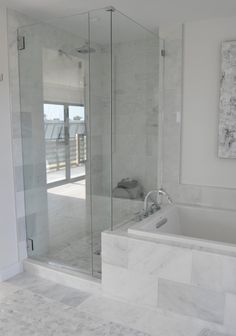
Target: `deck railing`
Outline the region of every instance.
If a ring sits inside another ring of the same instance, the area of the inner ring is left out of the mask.
[[[70,121],[70,125],[69,130],[68,137],[66,140],[63,121],[45,121],[45,147],[46,155],[47,171],[54,170],[58,170],[65,167],[68,159],[69,159],[71,167],[75,167],[86,161],[86,138],[85,131],[84,122],[78,121]]]

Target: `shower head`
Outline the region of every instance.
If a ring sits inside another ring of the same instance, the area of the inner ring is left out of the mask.
[[[59,56],[65,56],[70,58],[72,56],[70,55],[65,51],[61,49],[59,49],[58,52]]]
[[[89,46],[90,45],[86,42],[83,46],[76,49],[77,52],[81,54],[85,54],[92,53],[96,52],[96,49],[93,48]]]

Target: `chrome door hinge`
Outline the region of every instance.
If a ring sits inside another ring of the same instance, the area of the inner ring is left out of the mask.
[[[27,249],[31,249],[31,251],[34,251],[34,243],[33,239],[29,238],[27,240]]]
[[[105,8],[105,10],[111,12],[115,12],[115,7],[111,6],[109,6]]]
[[[164,57],[166,56],[166,52],[165,49],[162,49],[161,52],[161,56]]]
[[[26,48],[25,41],[25,36],[18,36],[17,41],[17,46],[18,50],[24,50]]]

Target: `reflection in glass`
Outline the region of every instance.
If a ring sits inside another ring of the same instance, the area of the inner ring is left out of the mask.
[[[85,113],[84,106],[73,105],[69,105],[68,109],[69,129],[69,135],[70,157],[70,178],[74,178],[84,176],[85,174],[86,150],[86,145],[85,122]]]
[[[65,123],[64,106],[56,104],[44,104],[44,122],[45,140],[46,162],[47,183],[50,183],[66,179],[66,160],[65,137]]]
[[[27,233],[27,239],[34,244],[29,244],[28,255],[55,265],[85,272],[97,277],[101,277],[101,232],[118,226],[130,220],[143,206],[143,194],[157,186],[157,161],[158,125],[157,90],[158,53],[156,36],[147,31],[117,11],[109,11],[103,9],[84,14],[55,20],[49,23],[26,26],[19,29],[19,35],[24,36],[27,42],[26,48],[19,52],[22,140],[24,168],[24,190]]]

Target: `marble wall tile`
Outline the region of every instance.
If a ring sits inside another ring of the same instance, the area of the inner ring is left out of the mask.
[[[104,293],[113,297],[117,297],[136,304],[140,304],[152,306],[156,307],[157,303],[157,281],[156,277],[144,274],[136,273],[120,267],[102,263],[102,287]]]
[[[227,334],[225,333],[220,332],[211,330],[206,328],[204,328],[199,334],[198,336],[227,336]]]
[[[192,283],[201,287],[210,288],[214,290],[222,290],[223,283],[222,282],[222,260],[220,255],[209,253],[193,251],[193,258],[192,279]]]
[[[225,311],[224,322],[226,326],[228,326],[231,330],[233,329],[236,335],[236,295],[228,293],[226,294]]]
[[[219,291],[227,291],[231,292],[236,293],[236,258],[224,255],[220,255],[212,253],[202,252],[198,251],[193,251],[193,256],[192,283],[197,285],[203,287]]]
[[[13,104],[11,106],[14,111],[14,113],[12,113],[12,121],[11,119],[12,125],[12,137],[15,139],[20,139],[21,137],[21,126],[20,111],[18,110],[15,102],[14,101]],[[11,87],[14,84],[10,83]],[[11,100],[13,101],[13,99]]]
[[[203,289],[199,287],[181,284],[166,280],[159,279],[158,288],[158,306],[161,308],[176,312],[176,313],[196,317],[205,320],[219,323],[223,323],[224,319],[225,296],[222,293],[210,290]]]
[[[17,166],[23,166],[22,149],[22,143],[21,138],[16,138],[14,139],[13,137],[13,151],[14,165]]]
[[[17,210],[17,216],[18,218],[26,216],[25,215],[25,209],[24,196],[24,192],[22,191],[20,192],[16,192],[16,196]]]
[[[25,138],[32,138],[32,130],[33,132],[32,125],[32,114],[28,112],[23,112],[22,110],[21,114],[21,118],[22,132],[22,137]]]
[[[112,235],[108,233],[102,233],[102,261],[105,263],[114,265],[126,268],[128,267],[128,237],[116,235]]]
[[[115,93],[113,117],[114,122],[113,155],[114,164],[113,181],[113,186],[116,186],[117,182],[123,178],[129,177],[138,179],[143,186],[146,192],[156,187],[157,181],[157,156],[158,116],[158,101],[156,92],[158,91],[158,69],[156,66],[158,55],[158,44],[156,39],[146,37],[138,40],[127,43],[119,43],[114,46],[114,66],[115,76],[114,85]],[[153,165],[145,165],[146,160],[153,157]],[[145,110],[145,114],[141,112]]]
[[[16,192],[20,192],[24,190],[24,186],[23,173],[23,166],[15,166],[14,169],[15,186],[15,188]]]
[[[145,274],[180,282],[187,283],[191,283],[192,256],[192,252],[190,249],[180,248],[153,242],[149,241],[145,241],[132,239],[129,239],[129,245],[128,266],[129,270],[131,270],[141,274]]]
[[[17,223],[18,237],[19,242],[26,241],[26,232],[25,221],[26,221],[25,217],[21,217],[17,219]]]

